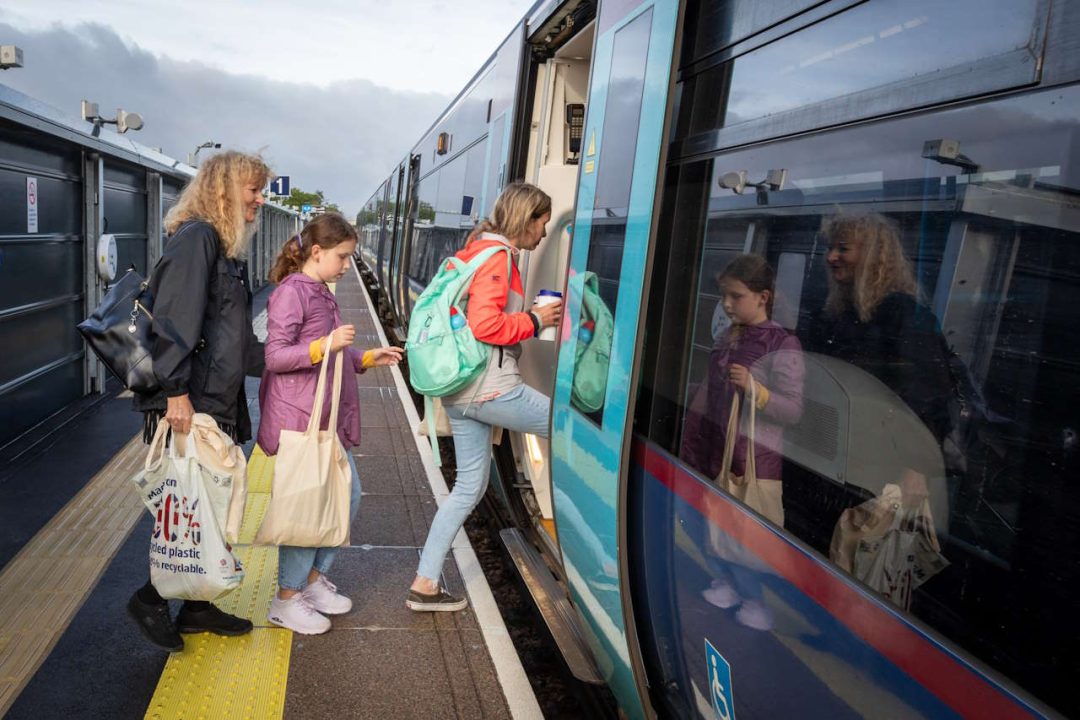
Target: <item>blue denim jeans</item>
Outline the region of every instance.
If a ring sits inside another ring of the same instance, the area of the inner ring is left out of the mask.
[[[420,576],[437,582],[441,574],[443,564],[454,539],[467,517],[482,497],[488,485],[491,462],[491,444],[492,426],[548,438],[550,399],[523,383],[512,390],[486,402],[445,406],[453,432],[457,469],[455,484],[448,497],[439,508],[431,526],[421,557],[418,570]]]
[[[279,546],[279,563],[278,584],[281,589],[302,590],[308,583],[308,577],[312,567],[323,575],[329,570],[340,548],[336,547],[323,548],[284,546]],[[346,449],[346,453],[352,474],[352,480],[350,504],[350,520],[354,520],[359,506],[361,494],[361,484],[353,455]]]

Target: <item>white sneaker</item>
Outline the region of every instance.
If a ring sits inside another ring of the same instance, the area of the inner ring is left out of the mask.
[[[337,587],[320,574],[316,581],[306,586],[302,593],[306,602],[316,610],[321,613],[329,615],[337,615],[349,612],[352,607],[351,599],[337,592]]]
[[[275,595],[271,603],[268,615],[268,620],[275,625],[288,629],[300,634],[313,635],[325,633],[331,628],[331,621],[313,608],[305,599],[303,593],[299,593],[285,601]]]
[[[727,609],[735,606],[741,601],[741,597],[730,583],[719,579],[713,580],[710,587],[702,591],[703,598],[711,604],[722,609]]]
[[[748,628],[763,631],[771,630],[773,626],[772,614],[764,604],[760,601],[750,600],[745,600],[735,614],[736,621]]]

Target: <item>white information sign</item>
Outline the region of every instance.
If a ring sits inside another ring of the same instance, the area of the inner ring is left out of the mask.
[[[27,177],[26,182],[27,216],[27,233],[38,233],[38,189],[36,177]]]

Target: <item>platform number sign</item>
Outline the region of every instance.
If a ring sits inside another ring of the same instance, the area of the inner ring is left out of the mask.
[[[273,195],[280,196],[288,196],[290,193],[290,176],[277,176],[270,184],[270,190]]]
[[[733,700],[733,690],[731,680],[731,672],[729,664],[710,642],[706,639],[705,644],[710,696],[716,720],[734,720],[735,716]]]

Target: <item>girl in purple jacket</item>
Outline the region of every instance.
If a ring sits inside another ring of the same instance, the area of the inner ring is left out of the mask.
[[[286,243],[270,274],[270,280],[279,283],[269,299],[267,311],[268,336],[265,345],[265,368],[260,389],[260,416],[257,442],[268,456],[276,455],[281,430],[305,430],[312,411],[320,364],[324,356],[336,350],[344,351],[330,359],[343,358],[345,362],[337,432],[346,452],[353,476],[349,518],[355,517],[362,491],[354,459],[348,449],[360,443],[359,401],[355,374],[373,366],[398,364],[402,355],[399,348],[387,347],[361,352],[351,346],[355,333],[354,325],[343,325],[338,305],[327,284],[340,279],[348,270],[358,239],[353,227],[339,214],[327,213],[307,223],[302,232]],[[329,615],[348,613],[353,603],[324,577],[339,549],[280,546],[278,592],[271,604],[268,616],[269,622],[301,634],[320,634],[330,629]],[[328,392],[323,412],[323,430],[328,430],[331,400]]]
[[[733,322],[715,342],[704,381],[699,387],[687,412],[680,457],[711,480],[721,473],[725,439],[733,400],[737,393],[750,403],[750,383],[754,383],[756,410],[754,455],[759,486],[768,503],[753,509],[778,525],[783,526],[782,488],[781,481],[783,428],[801,418],[804,368],[800,342],[771,318],[774,295],[774,271],[761,256],[741,254],[716,277],[722,296],[723,309]],[[735,618],[748,627],[767,629],[772,623],[761,599],[763,593],[755,572],[734,562],[712,562],[714,574],[718,576],[703,594],[706,600],[721,608],[739,607]],[[739,427],[730,470],[735,476],[744,476],[749,442]]]

